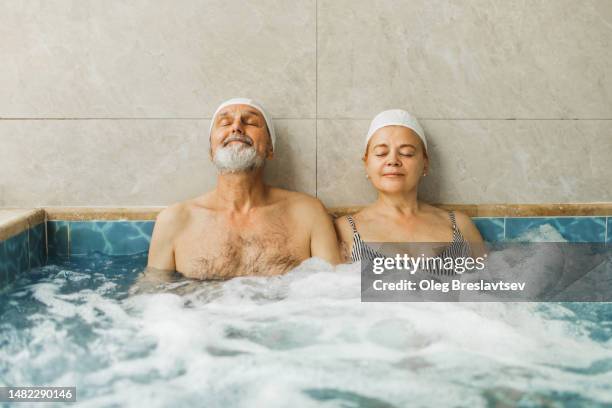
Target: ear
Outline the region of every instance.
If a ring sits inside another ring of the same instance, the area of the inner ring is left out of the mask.
[[[367,162],[368,155],[367,148],[364,154],[361,159],[364,163],[364,166]]]
[[[270,133],[268,132],[267,148],[266,157],[268,160],[273,159],[274,155],[274,148],[272,143],[272,139]]]

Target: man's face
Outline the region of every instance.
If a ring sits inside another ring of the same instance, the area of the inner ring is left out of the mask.
[[[265,158],[272,158],[272,150],[270,137],[264,117],[258,110],[248,105],[231,105],[224,108],[215,116],[210,139],[211,148],[210,153],[213,161],[221,173],[230,173],[250,171],[262,166]]]

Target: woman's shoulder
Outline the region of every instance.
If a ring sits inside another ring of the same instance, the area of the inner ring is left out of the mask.
[[[345,215],[335,218],[334,223],[338,232],[342,238],[351,238],[357,228],[357,225],[367,225],[373,216],[369,207],[365,207],[354,213]]]
[[[472,242],[482,242],[482,237],[470,216],[462,212],[458,211],[452,211],[454,215],[457,227],[461,232],[466,240]]]
[[[473,223],[470,217],[466,214],[460,211],[452,210],[448,211],[448,212],[453,214],[458,226],[467,225],[472,224]]]
[[[464,213],[459,211],[446,209],[437,207],[433,205],[425,203],[420,203],[421,211],[429,214],[432,218],[437,220],[441,223],[448,225],[454,221],[455,224],[458,229],[463,232],[463,230],[467,229],[469,230],[473,223],[470,217]]]
[[[357,223],[361,222],[362,223],[378,219],[380,215],[375,206],[370,205],[360,209],[360,210],[352,214],[351,218]]]
[[[424,213],[431,217],[438,219],[446,224],[450,219],[450,214],[451,212],[445,209],[440,208],[430,204],[422,202],[419,202],[419,210]]]

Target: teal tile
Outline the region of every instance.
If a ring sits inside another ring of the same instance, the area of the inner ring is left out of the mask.
[[[104,221],[74,221],[70,223],[70,255],[84,255],[96,252],[110,253],[110,245],[106,240],[104,236],[104,228],[110,222]]]
[[[5,242],[0,240],[0,290],[8,283],[8,258],[5,251]]]
[[[45,223],[41,223],[29,229],[28,233],[29,245],[29,253],[30,267],[34,268],[42,266],[46,263],[45,238]]]
[[[607,234],[606,242],[609,244],[612,244],[612,217],[607,217],[607,226],[606,230]]]
[[[130,255],[148,251],[149,246],[154,223],[153,221],[76,221],[70,223],[70,251],[71,255],[84,255],[96,252],[100,252],[109,255]]]
[[[605,238],[606,222],[605,217],[524,217],[520,218],[506,218],[506,239],[538,242],[556,240],[572,242],[580,242],[601,243],[605,242]],[[526,235],[530,235],[526,240]],[[560,236],[560,239],[554,238]]]
[[[48,247],[48,252],[49,258],[56,257],[67,257],[69,254],[69,223],[66,221],[47,221]]]
[[[473,221],[480,232],[484,240],[488,242],[498,242],[504,240],[504,218],[473,218]]]
[[[111,255],[129,255],[148,251],[154,224],[154,221],[132,221],[130,222],[113,222],[107,228],[105,236],[111,247]]]
[[[13,282],[20,273],[25,272],[29,270],[28,245],[28,231],[26,230],[4,241],[6,265],[6,278],[8,283]]]

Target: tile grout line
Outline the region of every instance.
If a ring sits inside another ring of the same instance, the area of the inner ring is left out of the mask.
[[[108,120],[123,120],[127,121],[134,120],[211,120],[211,117],[0,117],[0,121],[85,121]],[[273,116],[272,120],[312,120],[317,118],[309,117],[295,117]]]
[[[71,223],[69,222],[66,223],[67,235],[67,253],[66,255],[68,259],[70,258],[71,248],[70,250],[71,242]]]
[[[507,217],[504,217],[503,220],[503,240],[505,241],[507,239],[506,236],[506,223]]]
[[[26,236],[27,244],[26,246],[27,248],[28,268],[28,273],[31,269],[31,262],[30,255],[31,257],[30,244],[30,223],[28,220],[27,237]]]
[[[472,118],[468,117],[461,118],[455,117],[443,117],[439,118],[431,117],[418,117],[419,120],[428,121],[611,121],[612,118],[517,118],[495,117],[484,118],[482,117],[476,117]],[[370,122],[371,118],[359,117],[327,117],[318,117],[318,119],[325,120],[366,120]]]
[[[608,216],[604,218],[605,224],[605,236],[604,238],[606,244],[608,241],[608,233],[609,233],[608,229],[608,225],[610,217],[609,218]]]
[[[211,120],[211,117],[0,117],[0,121],[84,121],[107,120],[203,120]],[[446,118],[419,117],[419,120],[428,121],[612,121],[612,118],[505,118],[501,117],[479,118],[454,118],[452,117]],[[272,117],[273,120],[311,120],[315,119],[328,120],[359,120],[370,121],[372,117],[318,117],[318,106],[315,117]],[[315,71],[315,93],[318,99],[317,89],[318,85],[317,73]],[[318,54],[315,49],[315,58],[318,71]]]
[[[45,260],[44,264],[47,265],[48,263],[49,258],[48,243],[48,225],[47,227],[48,221],[48,216],[45,210],[44,221],[44,231],[45,237],[44,235],[45,248],[44,246],[45,252]]]
[[[318,0],[315,0],[315,195],[318,199],[318,169],[319,165],[318,158],[318,91]]]

